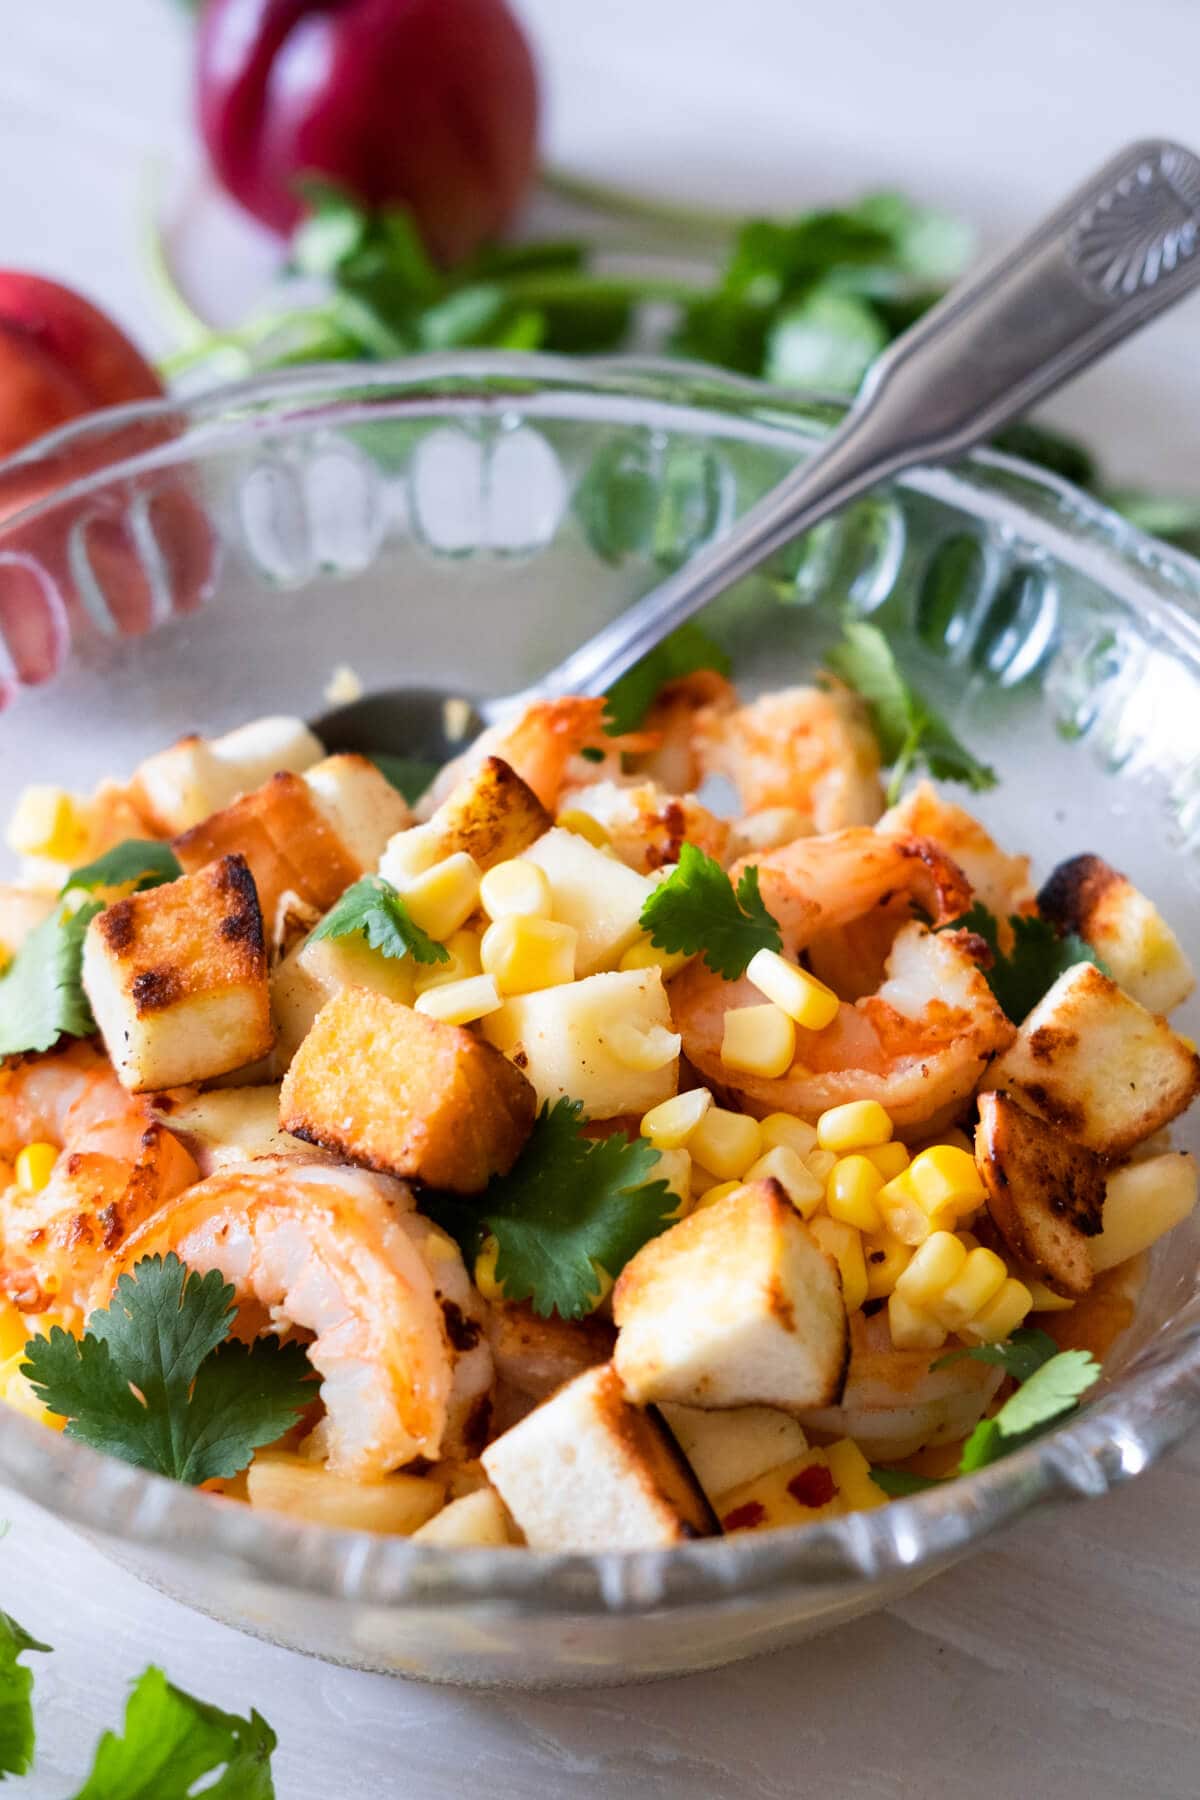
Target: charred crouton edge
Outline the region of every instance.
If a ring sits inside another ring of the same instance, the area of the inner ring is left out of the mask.
[[[1107,1172],[1107,1162],[997,1092],[979,1096],[980,1120],[976,1136],[976,1159],[987,1190],[987,1207],[993,1223],[1013,1255],[1037,1271],[1054,1291],[1070,1298],[1080,1298],[1091,1288],[1094,1276],[1088,1240],[1101,1232]]]
[[[1167,1013],[1188,997],[1195,985],[1193,970],[1173,931],[1151,900],[1098,855],[1084,854],[1059,864],[1038,894],[1038,909],[1062,934],[1073,930],[1101,956],[1114,979],[1132,997],[1152,1012]]]
[[[425,830],[437,843],[440,857],[461,852],[469,853],[482,870],[518,855],[551,828],[554,822],[531,788],[509,764],[496,756],[490,756],[461,780],[433,814]]]

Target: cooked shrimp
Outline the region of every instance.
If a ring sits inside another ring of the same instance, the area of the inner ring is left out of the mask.
[[[623,783],[615,780],[593,781],[584,786],[567,788],[563,796],[563,806],[594,818],[607,831],[613,851],[622,861],[642,873],[650,873],[678,860],[684,840],[724,863],[730,836],[730,825],[703,806],[693,795],[678,796],[664,792],[653,782]]]
[[[466,773],[472,772],[489,754],[499,757],[520,775],[547,809],[554,812],[569,766],[585,747],[615,748],[620,741],[605,737],[603,727],[605,700],[568,696],[557,699],[532,703],[513,723],[501,722],[481,734],[464,753],[443,767],[416,809],[418,818],[427,820]]]
[[[695,745],[702,773],[726,775],[736,787],[744,812],[787,806],[795,809],[805,818],[807,831],[823,833],[875,822],[884,809],[878,745],[864,703],[846,687],[831,681],[827,687],[785,688],[732,711],[709,706],[696,714]]]
[[[263,1325],[313,1334],[308,1356],[322,1380],[323,1417],[308,1444],[336,1472],[360,1479],[375,1479],[420,1457],[474,1453],[486,1423],[493,1368],[478,1306],[456,1247],[438,1228],[416,1214],[412,1192],[405,1184],[364,1171],[292,1158],[272,1158],[213,1176],[147,1220],[108,1270],[97,1304],[106,1299],[120,1274],[146,1256],[174,1251],[190,1268],[219,1269],[236,1290],[245,1330]]]
[[[930,782],[923,781],[914,788],[878,822],[877,830],[892,836],[915,834],[933,841],[962,868],[976,896],[1000,922],[1001,948],[1011,946],[1011,930],[1007,923],[1009,915],[1031,912],[1036,904],[1028,857],[1010,856],[1001,851],[984,827],[966,810],[942,797]]]
[[[697,787],[704,776],[696,743],[696,717],[703,711],[712,721],[734,711],[738,698],[735,688],[715,670],[698,670],[667,683],[658,693],[644,720],[645,729],[657,739],[652,749],[634,759],[637,770],[671,792],[683,794]]]
[[[90,1290],[110,1258],[147,1217],[198,1179],[198,1167],[184,1147],[152,1114],[150,1099],[131,1096],[120,1084],[109,1062],[87,1042],[75,1042],[59,1052],[15,1062],[0,1070],[0,1155],[11,1160],[27,1142],[49,1142],[61,1151],[46,1187],[31,1195],[12,1185],[0,1200],[0,1286],[21,1309],[38,1311],[52,1306],[72,1323],[81,1316]]]
[[[976,1426],[1004,1377],[1002,1368],[965,1358],[943,1369],[932,1369],[929,1350],[897,1350],[892,1344],[886,1309],[870,1319],[858,1312],[850,1320],[851,1352],[843,1398],[838,1406],[812,1410],[800,1416],[804,1428],[838,1437],[850,1436],[870,1460],[887,1463],[910,1456],[924,1447],[959,1442]]]

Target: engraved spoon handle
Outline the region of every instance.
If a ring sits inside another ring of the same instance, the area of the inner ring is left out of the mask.
[[[600,694],[680,623],[791,540],[878,482],[913,464],[943,461],[958,455],[1036,403],[1200,283],[1200,158],[1172,143],[1154,140],[1134,144],[1111,160],[1010,252],[954,289],[875,361],[842,424],[813,456],[753,507],[727,536],[704,549],[516,700],[565,693]],[[512,698],[491,710],[508,712]]]

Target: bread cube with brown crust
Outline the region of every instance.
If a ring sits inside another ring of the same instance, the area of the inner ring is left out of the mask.
[[[1123,875],[1097,855],[1079,855],[1056,867],[1038,895],[1038,910],[1062,932],[1074,931],[1098,953],[1118,985],[1148,1010],[1165,1015],[1191,994],[1196,982],[1189,959],[1158,908]]]
[[[141,763],[128,789],[131,800],[152,829],[164,836],[182,833],[280,771],[302,772],[324,756],[322,744],[299,718],[267,717],[246,724],[211,740],[192,734]]]
[[[82,962],[83,984],[110,1057],[122,1084],[134,1093],[196,1084],[252,1063],[270,1050],[273,1040],[262,917],[253,879],[244,858],[229,855],[177,880],[121,900],[97,915],[87,929]]]
[[[343,989],[322,1008],[294,1058],[281,1090],[280,1122],[283,1130],[367,1168],[456,1193],[479,1193],[493,1175],[509,1171],[533,1127],[536,1109],[535,1091],[517,1068],[466,1029],[443,1023],[361,986]]]
[[[631,1406],[611,1363],[581,1374],[493,1442],[481,1455],[485,1472],[532,1549],[595,1551],[665,1548],[714,1533],[717,1524],[703,1493],[670,1435],[654,1416]]]
[[[490,755],[460,779],[426,822],[409,831],[401,829],[380,856],[379,872],[402,888],[407,880],[418,871],[459,852],[468,854],[484,872],[498,863],[516,857],[552,826],[553,820],[531,789],[507,762]]]
[[[1020,1262],[1036,1270],[1054,1291],[1072,1299],[1082,1297],[1092,1287],[1093,1271],[1089,1240],[1101,1232],[1107,1170],[1105,1160],[999,1093],[981,1094],[975,1148],[976,1160],[986,1188],[989,1216],[1009,1250]]]
[[[1185,1110],[1200,1090],[1200,1055],[1160,1017],[1152,1014],[1091,963],[1081,963],[1063,972],[1027,1017],[1008,1051],[993,1065],[986,1088],[1004,1093],[1075,1141],[1106,1157],[1122,1157]]]
[[[776,1181],[748,1183],[712,1205],[699,1210],[644,1246],[624,1269],[613,1292],[613,1315],[619,1332],[613,1361],[631,1399],[640,1404],[668,1400],[712,1410],[759,1404],[792,1413],[834,1403],[841,1394],[848,1354],[847,1318],[837,1266],[816,1241]]]

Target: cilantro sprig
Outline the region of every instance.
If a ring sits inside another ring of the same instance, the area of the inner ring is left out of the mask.
[[[985,905],[977,900],[965,916],[944,929],[966,929],[985,940],[995,960],[985,974],[994,996],[1011,1022],[1020,1025],[1060,975],[1080,962],[1089,962],[1106,974],[1107,967],[1091,946],[1074,932],[1059,935],[1049,921],[1036,916],[1010,915],[1008,922],[1014,939],[1009,954],[1000,949],[998,921]]]
[[[62,1036],[87,1037],[97,1030],[82,984],[81,973],[84,937],[89,922],[103,907],[100,901],[86,902],[75,911],[61,903],[29,934],[0,980],[0,1058],[21,1052],[40,1052],[52,1048]]]
[[[423,1209],[455,1236],[470,1264],[489,1234],[499,1244],[496,1275],[510,1301],[529,1300],[540,1317],[579,1318],[593,1308],[600,1285],[599,1270],[614,1279],[633,1255],[665,1228],[678,1202],[665,1180],[652,1178],[660,1154],[644,1139],[628,1139],[618,1133],[600,1140],[586,1137],[580,1127],[581,1103],[562,1098],[552,1107],[544,1105],[523,1152],[508,1175],[494,1178],[477,1202],[428,1195]]]
[[[92,891],[98,888],[120,888],[134,882],[136,891],[143,891],[178,879],[183,873],[182,866],[168,843],[146,839],[125,839],[93,861],[72,871],[60,892],[65,895],[72,890]]]
[[[49,1653],[50,1646],[37,1640],[6,1612],[0,1611],[0,1781],[10,1774],[22,1775],[28,1772],[32,1764],[35,1736],[32,1707],[33,1671],[20,1660],[28,1652]]]
[[[277,1745],[276,1734],[255,1709],[245,1718],[201,1701],[169,1682],[161,1668],[150,1665],[136,1682],[126,1705],[122,1732],[105,1732],[97,1748],[91,1772],[73,1800],[189,1800],[203,1778],[220,1772],[216,1781],[204,1784],[202,1791],[211,1800],[275,1800],[269,1759]]]
[[[92,1314],[80,1340],[59,1327],[27,1343],[22,1371],[48,1410],[67,1419],[66,1434],[132,1464],[194,1486],[214,1477],[231,1477],[247,1466],[255,1449],[281,1437],[315,1396],[303,1347],[265,1338],[250,1346],[229,1337],[235,1291],[216,1270],[200,1276],[172,1254],[144,1259],[119,1279],[111,1305]]]
[[[332,939],[363,934],[369,946],[389,958],[398,960],[408,955],[423,965],[449,961],[449,952],[415,924],[397,890],[381,876],[366,876],[349,888],[311,934],[311,940]]]
[[[825,656],[827,669],[859,694],[867,705],[884,764],[892,769],[888,793],[889,803],[897,798],[907,775],[920,764],[935,778],[966,784],[973,792],[985,791],[998,783],[995,771],[975,757],[955,736],[945,721],[908,681],[899,668],[888,641],[880,629],[861,620],[849,620],[844,627],[843,639]]]
[[[613,735],[634,731],[641,725],[660,690],[668,683],[701,670],[712,670],[727,677],[733,665],[726,652],[694,622],[687,622],[667,637],[614,684],[607,694],[606,731]]]
[[[710,970],[730,980],[739,978],[754,955],[761,949],[781,950],[782,940],[778,926],[761,899],[757,868],[748,866],[735,887],[719,863],[691,843],[683,843],[677,868],[646,899],[639,920],[655,947],[680,954],[702,953]]]

